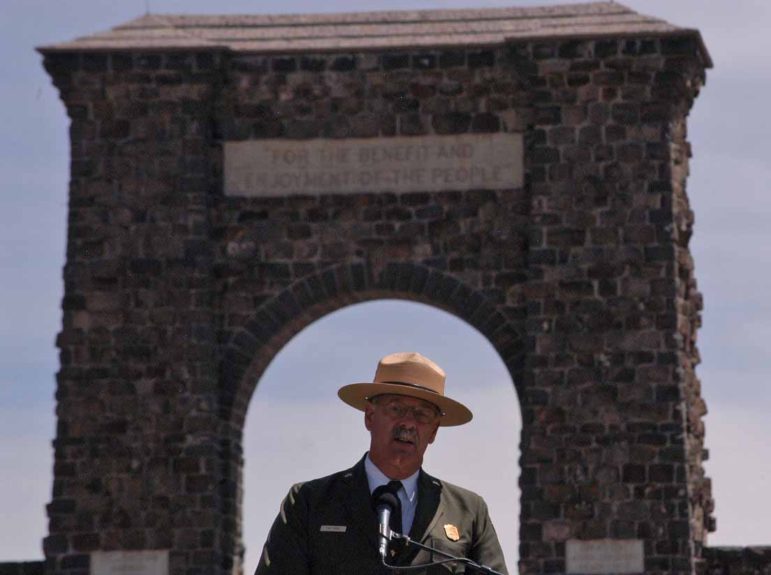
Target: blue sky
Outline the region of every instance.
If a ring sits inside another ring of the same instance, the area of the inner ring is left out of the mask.
[[[767,30],[771,24],[771,4],[762,0],[628,0],[625,5],[682,26],[700,28],[716,65],[688,120],[693,153],[688,191],[697,220],[691,246],[705,306],[699,340],[702,362],[698,369],[710,413],[707,417],[708,474],[713,478],[718,531],[710,537],[710,544],[771,544],[764,518],[771,514],[771,443],[769,343],[771,336],[771,233],[771,208],[767,98],[771,84]],[[154,13],[273,12],[276,4],[243,0],[121,0],[0,0],[0,126],[0,168],[4,183],[0,197],[0,510],[0,561],[42,558],[41,542],[46,530],[44,506],[50,499],[57,360],[54,340],[60,326],[61,270],[64,261],[68,168],[67,117],[33,47],[106,29],[144,13],[147,4]],[[339,403],[333,395],[339,385],[371,376],[379,355],[412,347],[423,351],[447,368],[449,390],[471,406],[478,418],[463,429],[443,430],[426,458],[428,471],[481,491],[489,501],[511,565],[516,559],[516,453],[519,425],[514,392],[498,357],[479,334],[448,314],[416,304],[381,302],[350,307],[327,316],[297,336],[274,360],[254,397],[246,427],[245,526],[248,572],[288,484],[351,465],[368,445],[360,415]],[[303,12],[522,5],[526,2],[411,0],[283,0],[281,12]],[[266,478],[258,470],[267,460],[277,472]],[[477,455],[472,466],[461,457],[470,451]]]

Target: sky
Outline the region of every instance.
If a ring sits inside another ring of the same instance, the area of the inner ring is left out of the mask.
[[[691,247],[705,307],[699,341],[702,362],[697,370],[709,410],[706,420],[707,474],[712,478],[718,529],[709,538],[709,545],[771,544],[767,521],[771,513],[771,399],[769,353],[771,334],[771,208],[767,94],[771,93],[771,36],[771,3],[764,0],[626,0],[625,6],[701,31],[715,64],[689,117],[689,138],[694,148],[688,189],[696,221]],[[284,0],[279,4],[253,0],[0,0],[0,236],[0,561],[40,559],[46,529],[45,504],[50,500],[53,458],[55,374],[59,366],[54,341],[61,324],[62,270],[65,248],[68,169],[68,120],[34,47],[107,29],[151,10],[156,13],[328,12],[383,9],[484,7],[566,3],[560,2],[417,0]],[[251,404],[245,429],[244,527],[247,556],[246,571],[251,572],[280,501],[290,484],[351,466],[368,446],[361,414],[338,401],[334,393],[343,384],[370,379],[380,355],[415,348],[440,363],[448,373],[448,393],[466,403],[477,414],[471,425],[442,431],[426,456],[428,472],[478,491],[488,500],[510,567],[516,563],[517,503],[517,448],[520,425],[516,395],[500,359],[480,333],[446,313],[418,304],[387,301],[352,306],[328,315],[301,332],[279,353],[261,380]],[[266,462],[272,467],[270,477],[259,473]]]

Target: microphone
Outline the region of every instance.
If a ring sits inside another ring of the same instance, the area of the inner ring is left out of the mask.
[[[392,532],[389,526],[390,522],[390,517],[392,513],[401,513],[401,505],[397,496],[389,489],[387,485],[381,485],[374,490],[372,494],[372,505],[376,512],[378,517],[379,527],[379,554],[384,562],[386,559],[388,545]]]

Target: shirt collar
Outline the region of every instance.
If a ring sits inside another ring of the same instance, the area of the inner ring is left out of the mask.
[[[370,458],[369,453],[366,454],[364,465],[369,487],[371,493],[379,486],[387,484],[392,479],[387,476],[374,464]],[[401,480],[404,489],[410,502],[414,502],[417,491],[417,483],[420,470],[418,470],[410,476]]]

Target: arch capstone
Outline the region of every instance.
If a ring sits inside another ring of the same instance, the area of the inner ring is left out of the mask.
[[[281,346],[308,322],[344,305],[381,297],[413,299],[443,308],[470,323],[490,340],[513,376],[522,410],[520,573],[579,573],[598,568],[661,574],[703,573],[716,553],[705,552],[707,532],[714,529],[710,486],[703,469],[704,405],[695,371],[701,303],[688,246],[693,220],[685,187],[690,153],[685,122],[711,63],[698,32],[643,17],[620,5],[605,2],[543,9],[517,8],[438,12],[362,15],[211,18],[148,15],[110,32],[42,49],[44,61],[72,121],[69,223],[58,380],[54,481],[45,549],[47,573],[87,574],[104,553],[145,551],[165,554],[171,574],[240,572],[241,426],[256,379]],[[357,149],[376,144],[388,173],[341,167]],[[318,172],[284,169],[320,144],[324,161]],[[605,551],[598,559],[587,556],[592,544]]]

